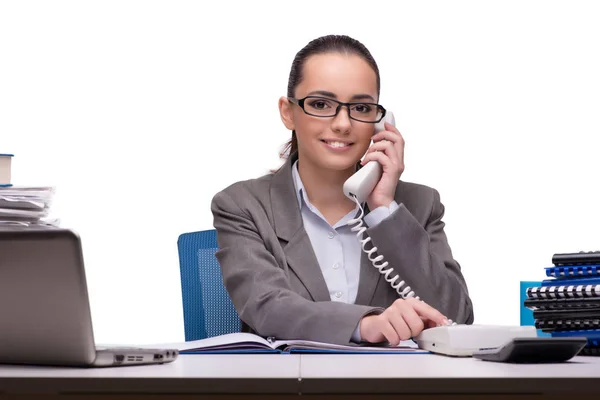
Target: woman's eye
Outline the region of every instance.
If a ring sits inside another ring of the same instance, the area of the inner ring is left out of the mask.
[[[310,103],[311,107],[318,109],[323,109],[327,107],[327,103],[323,101],[315,101]]]
[[[354,108],[357,112],[363,113],[367,113],[371,112],[372,108],[370,105],[364,104],[357,104],[359,105],[355,105]]]

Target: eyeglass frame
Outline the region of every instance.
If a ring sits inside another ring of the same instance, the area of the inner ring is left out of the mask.
[[[302,109],[305,114],[321,118],[331,118],[336,117],[339,113],[340,109],[344,106],[348,109],[348,117],[359,122],[368,123],[378,123],[385,117],[387,110],[382,106],[380,104],[367,102],[348,102],[346,103],[326,97],[310,95],[303,98],[299,99],[292,97],[287,97],[290,102],[297,105]],[[317,115],[309,113],[305,110],[304,105],[305,99],[313,98],[326,100],[331,101],[338,103],[334,115],[326,116]],[[356,119],[351,116],[350,105],[359,105],[364,104],[375,106],[382,112],[381,116],[378,120],[374,121],[365,121]]]

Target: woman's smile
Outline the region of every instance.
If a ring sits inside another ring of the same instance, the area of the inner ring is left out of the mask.
[[[320,139],[320,140],[325,146],[328,149],[335,152],[343,152],[347,151],[351,148],[354,143],[349,141],[336,139]]]

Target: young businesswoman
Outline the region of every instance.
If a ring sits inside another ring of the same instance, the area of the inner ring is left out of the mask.
[[[377,104],[380,91],[380,78],[377,65],[368,50],[359,42],[346,36],[325,36],[312,41],[295,56],[290,73],[287,96],[278,100],[281,118],[286,128],[293,132],[287,159],[278,171],[259,178],[235,183],[215,195],[211,204],[219,247],[217,257],[221,266],[225,285],[245,328],[260,335],[286,339],[302,339],[344,344],[361,341],[397,343],[418,334],[425,328],[449,322],[469,323],[473,321],[472,303],[458,263],[454,260],[443,229],[444,208],[435,189],[399,180],[404,168],[404,141],[399,131],[390,124],[385,124],[385,130],[373,136],[375,122],[381,118],[383,107]],[[343,194],[342,185],[356,170],[362,157],[362,164],[374,160],[382,164],[383,174],[364,205],[366,232],[377,251],[411,288],[420,299],[401,297],[372,264],[348,223],[360,213],[359,206]]]

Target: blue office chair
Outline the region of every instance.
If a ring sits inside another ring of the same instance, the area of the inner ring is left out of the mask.
[[[229,333],[241,331],[241,322],[238,315],[224,286],[220,267],[215,255],[218,248],[215,229],[181,234],[178,239],[178,247],[181,279],[185,335],[185,341],[197,340]]]

